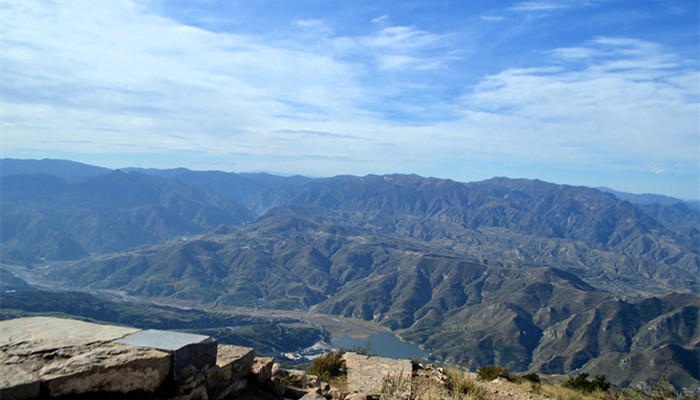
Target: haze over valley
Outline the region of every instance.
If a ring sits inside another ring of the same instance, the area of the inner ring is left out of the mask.
[[[243,342],[275,355],[301,350],[330,335],[345,331],[322,314],[370,322],[379,330],[390,330],[429,352],[432,359],[478,366],[496,364],[515,370],[562,374],[584,371],[606,374],[615,384],[630,385],[657,378],[661,367],[677,387],[696,387],[700,334],[698,330],[699,210],[680,200],[673,204],[636,204],[597,189],[553,184],[535,180],[499,178],[468,183],[409,175],[319,178],[289,177],[209,171],[137,169],[109,170],[67,161],[3,160],[2,203],[3,317],[52,313],[161,328],[196,329],[229,341]],[[258,332],[281,329],[276,337],[260,343]],[[186,312],[162,307],[175,304],[192,309]]]

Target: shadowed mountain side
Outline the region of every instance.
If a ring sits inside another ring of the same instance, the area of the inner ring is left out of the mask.
[[[552,267],[515,268],[484,264],[449,254],[438,254],[426,243],[329,224],[321,224],[289,215],[277,215],[206,238],[166,244],[125,254],[101,256],[50,272],[48,277],[79,286],[123,290],[132,295],[190,300],[213,306],[242,305],[276,308],[312,308],[316,311],[374,321],[397,331],[407,340],[421,344],[436,357],[454,361],[471,362],[473,366],[492,364],[506,365],[514,370],[542,370],[551,373],[570,373],[613,353],[632,357],[635,352],[649,351],[649,357],[669,358],[665,354],[694,354],[698,335],[690,320],[674,325],[655,324],[658,335],[650,335],[642,328],[665,314],[687,316],[699,299],[695,295],[679,295],[634,302],[624,301],[593,287],[571,273]],[[684,359],[672,358],[667,367],[685,376]],[[669,346],[683,348],[675,353],[664,350]]]
[[[606,187],[598,187],[597,189],[610,194],[621,200],[625,200],[635,204],[646,205],[658,204],[664,206],[669,206],[684,202],[683,200],[668,196],[648,193],[640,194],[636,194],[617,191]]]
[[[88,178],[109,173],[111,170],[106,168],[94,166],[67,160],[48,159],[36,160],[15,159],[5,158],[0,160],[0,176],[4,177],[10,175],[33,174],[46,174],[55,175],[71,182],[76,182]]]
[[[268,205],[265,209],[280,205],[308,205],[334,210],[365,214],[370,217],[400,217],[415,216],[431,222],[474,229],[487,228],[504,228],[512,232],[551,238],[560,238],[584,242],[595,248],[613,249],[634,255],[649,253],[661,245],[655,237],[659,235],[672,242],[676,239],[673,231],[664,231],[664,226],[630,203],[618,200],[613,196],[590,188],[551,184],[535,180],[496,178],[486,181],[466,184],[445,180],[403,175],[377,176],[370,175],[365,177],[338,177],[261,193],[259,203]],[[697,212],[682,217],[700,223]],[[636,245],[643,237],[651,242]]]
[[[552,184],[538,181],[497,178],[486,181],[466,184],[445,180],[407,175],[371,176],[361,177],[343,176],[261,192],[252,204],[260,207],[257,211],[269,210],[267,214],[292,213],[318,221],[329,218],[336,223],[353,225],[376,233],[400,236],[421,241],[473,258],[512,266],[552,264],[580,274],[590,281],[613,290],[621,290],[608,285],[612,279],[635,290],[648,290],[659,293],[670,290],[697,289],[700,272],[700,259],[697,250],[700,246],[700,237],[696,231],[687,229],[693,222],[700,224],[698,213],[688,209],[656,211],[661,223],[635,205],[594,189]],[[273,207],[286,206],[283,212]],[[325,215],[318,210],[330,210]]]
[[[281,216],[234,229],[234,233],[176,242],[130,253],[99,256],[49,273],[51,277],[72,285],[119,289],[135,295],[182,298],[233,305],[256,305],[263,298],[268,307],[285,308],[307,307],[319,303],[336,292],[339,287],[347,282],[390,267],[387,263],[410,249],[430,250],[403,240],[362,235],[341,227],[319,224],[289,216]]]
[[[139,172],[116,171],[100,176],[67,180],[53,174],[13,175],[2,177],[2,256],[5,264],[33,264],[36,268],[7,265],[7,271],[20,271],[27,282],[53,282],[58,286],[122,291],[134,296],[183,301],[214,309],[241,306],[311,310],[375,321],[433,352],[434,357],[480,365],[499,364],[515,369],[567,373],[605,367],[617,382],[632,382],[637,368],[642,379],[654,373],[641,367],[644,362],[658,363],[676,384],[698,376],[692,364],[698,358],[697,305],[700,280],[698,213],[682,204],[637,206],[594,189],[502,178],[467,184],[412,175],[341,177],[315,180],[179,170]],[[12,280],[6,290],[26,289],[22,281]],[[229,197],[244,198],[244,207]]]
[[[185,168],[167,169],[157,169],[125,168],[127,172],[135,171],[140,173],[174,179],[189,185],[194,185],[209,189],[214,190],[239,202],[245,202],[248,197],[264,189],[274,189],[290,185],[296,185],[309,182],[314,179],[301,176],[282,177],[265,173],[233,173],[218,171],[193,171]]]
[[[547,328],[539,345],[534,351],[532,368],[542,371],[578,370],[606,374],[615,382],[626,385],[636,385],[659,375],[662,370],[677,387],[697,385],[699,375],[700,341],[699,315],[700,307],[700,296],[675,294],[664,297],[656,297],[634,302],[626,302],[619,300],[609,300],[588,311],[574,315]]]
[[[55,260],[77,259],[91,254],[118,251],[131,247],[154,243],[176,236],[195,234],[222,224],[238,224],[255,218],[250,211],[227,198],[209,190],[185,185],[177,181],[134,173],[125,174],[119,170],[71,185],[57,177],[45,175],[19,175],[4,177],[0,183],[2,192],[2,255],[6,262],[34,262],[40,259]]]

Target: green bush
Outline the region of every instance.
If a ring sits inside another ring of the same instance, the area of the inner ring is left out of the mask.
[[[563,386],[573,389],[582,391],[588,393],[592,392],[597,390],[605,392],[610,388],[611,384],[606,379],[606,375],[596,375],[593,380],[588,380],[589,373],[581,372],[576,378],[570,377],[568,381]]]
[[[664,374],[661,379],[657,381],[650,384],[649,386],[643,385],[638,391],[653,400],[684,399],[685,397],[681,393],[677,392],[673,386],[669,384],[667,376]]]
[[[478,369],[477,375],[479,380],[486,381],[491,381],[501,377],[506,379],[510,379],[510,370],[506,367],[501,367],[493,365],[485,366]]]
[[[536,383],[540,383],[540,378],[538,374],[534,372],[530,372],[532,373],[529,373],[522,375],[522,379],[526,380],[530,382]]]
[[[309,373],[317,376],[322,380],[327,382],[336,377],[346,374],[346,366],[343,358],[344,350],[340,350],[338,351],[332,351],[316,358],[313,362],[309,371]]]

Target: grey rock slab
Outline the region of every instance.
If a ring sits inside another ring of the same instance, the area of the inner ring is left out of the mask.
[[[0,321],[0,348],[10,355],[25,355],[50,351],[59,348],[79,346],[95,343],[113,341],[138,333],[140,329],[94,324],[81,321],[48,317],[29,317]]]
[[[144,346],[168,352],[172,355],[171,375],[176,380],[183,380],[209,367],[216,365],[217,359],[217,350],[218,342],[209,336],[149,329],[138,333],[117,342],[123,344],[137,346]]]
[[[219,345],[217,351],[217,358],[216,365],[207,371],[207,386],[209,394],[209,398],[214,399],[224,398],[233,392],[237,392],[247,386],[247,381],[244,377],[251,372],[254,363],[255,355],[254,349],[250,348],[230,345]]]
[[[168,353],[145,347],[132,346],[115,343],[109,343],[96,346],[75,348],[71,354],[66,353],[49,361],[38,370],[43,385],[47,387],[50,395],[54,397],[62,395],[79,394],[100,391],[125,393],[135,391],[153,392],[162,384],[169,374],[171,361]]]
[[[17,365],[0,365],[0,399],[7,400],[18,400],[36,398],[39,394],[41,383],[40,377]]]
[[[260,358],[255,358],[254,364],[251,371],[254,376],[259,384],[263,384],[271,379],[272,375],[272,369],[274,362],[274,358],[270,357],[262,357]]]
[[[119,343],[140,346],[152,347],[159,350],[168,351],[176,351],[188,345],[202,342],[212,338],[208,336],[170,331],[157,330],[153,329],[149,329],[138,333],[128,338],[119,341]]]
[[[217,358],[216,365],[223,369],[229,369],[232,374],[240,374],[245,375],[249,373],[253,366],[255,358],[255,352],[253,348],[229,345],[219,345],[217,351]]]
[[[411,393],[412,362],[409,360],[398,360],[381,357],[362,355],[348,352],[344,354],[347,371],[347,379],[348,391],[372,395],[387,394],[391,395],[398,398],[409,398]]]
[[[299,400],[325,400],[325,397],[320,394],[316,392],[309,392],[300,398]]]

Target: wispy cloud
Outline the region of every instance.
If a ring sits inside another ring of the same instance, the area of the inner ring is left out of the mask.
[[[449,57],[435,57],[429,52],[437,47],[442,47],[440,42],[446,40],[446,35],[434,34],[408,26],[390,26],[382,29],[374,35],[364,37],[359,39],[358,43],[362,46],[364,51],[368,51],[376,57],[378,68],[389,70],[397,70],[410,68],[423,69],[440,68]]]
[[[348,173],[416,172],[439,175],[453,171],[507,174],[493,165],[518,165],[539,163],[557,168],[574,165],[583,168],[646,168],[651,172],[693,170],[697,158],[698,66],[659,43],[627,37],[579,35],[585,39],[561,40],[559,46],[540,45],[535,53],[525,46],[519,54],[497,57],[482,50],[505,45],[481,36],[504,25],[478,22],[513,21],[522,16],[594,4],[590,2],[528,1],[497,9],[480,9],[471,17],[484,31],[461,23],[457,32],[401,20],[381,12],[367,16],[362,29],[341,30],[332,20],[311,14],[279,24],[287,29],[282,33],[207,30],[182,23],[149,8],[152,2],[67,0],[4,0],[2,32],[3,148],[79,154],[136,153],[185,156],[194,165],[234,165],[240,170],[272,170],[321,175]],[[478,69],[475,64],[499,65],[499,69]]]
[[[483,15],[479,18],[485,21],[494,22],[499,22],[505,20],[505,17],[503,16],[487,15]]]
[[[688,167],[697,161],[697,140],[692,138],[697,132],[698,91],[697,87],[698,71],[688,67],[654,43],[628,39],[598,38],[586,46],[552,50],[552,67],[529,69],[509,69],[485,78],[465,98],[465,111],[468,119],[479,119],[496,138],[501,137],[504,148],[528,152],[555,160],[561,157],[582,162],[626,159],[639,167],[663,160],[683,160]],[[541,152],[543,148],[557,148],[553,153]],[[513,139],[521,143],[517,146],[513,145]]]
[[[578,9],[584,7],[588,7],[599,6],[609,1],[610,0],[578,0],[574,1],[566,0],[535,0],[533,1],[521,1],[509,7],[507,10],[518,13],[546,13],[552,11],[570,9]]]
[[[525,1],[513,5],[510,9],[514,11],[546,11],[565,8],[567,8],[571,5],[562,2],[544,1]]]
[[[329,132],[309,130],[296,130],[283,129],[275,131],[284,134],[289,134],[297,136],[311,136],[328,138],[345,139],[350,139],[355,140],[359,139],[357,136],[345,134],[341,134]]]

